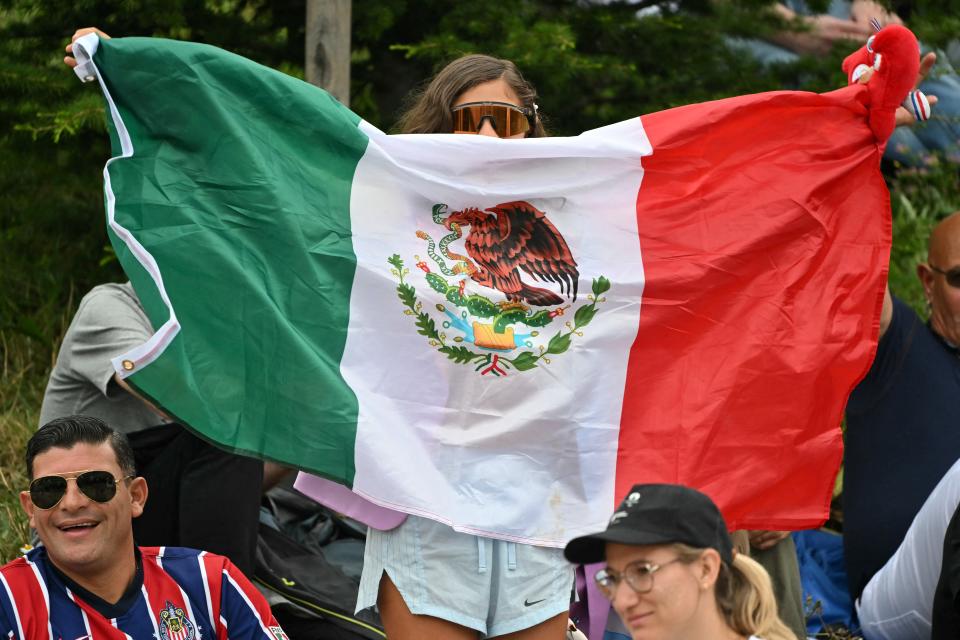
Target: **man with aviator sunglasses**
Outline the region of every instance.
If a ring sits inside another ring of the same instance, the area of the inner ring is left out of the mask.
[[[905,617],[882,603],[904,602],[904,598],[889,597],[900,581],[883,578],[890,565],[883,567],[899,547],[913,519],[937,483],[960,456],[960,254],[960,212],[955,212],[938,223],[929,236],[927,260],[916,268],[929,307],[929,320],[925,322],[906,304],[886,291],[880,321],[880,338],[874,363],[864,379],[853,392],[848,400],[843,497],[845,557],[851,594],[855,599],[863,595],[858,607],[861,623],[879,633],[886,622]],[[929,579],[931,591],[936,584],[936,575]],[[942,540],[930,544],[942,545]]]
[[[134,543],[132,521],[142,513],[148,494],[146,479],[136,476],[133,451],[126,436],[93,417],[71,416],[51,421],[40,428],[27,443],[26,466],[31,482],[28,490],[20,492],[20,502],[43,545],[0,568],[0,636],[12,638],[173,638],[193,640],[203,637],[228,637],[278,640],[286,637],[262,596],[227,558],[190,549],[171,547],[138,548]]]

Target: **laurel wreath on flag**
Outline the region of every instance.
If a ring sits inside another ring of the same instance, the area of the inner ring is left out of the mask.
[[[404,279],[410,273],[400,256],[394,253],[387,261],[392,267],[391,272],[398,280],[397,295],[405,308],[404,313],[413,317],[418,333],[426,337],[429,344],[449,359],[459,364],[473,364],[481,374],[492,373],[497,377],[507,375],[507,370],[526,371],[551,362],[550,356],[560,355],[569,349],[575,337],[583,337],[582,329],[590,323],[598,312],[598,305],[606,301],[604,295],[612,286],[607,278],[600,276],[592,280],[592,294],[587,296],[589,303],[577,307],[572,319],[565,322],[566,331],[560,329],[545,345],[540,345],[537,351],[522,351],[514,357],[509,358],[502,354],[476,352],[467,347],[449,342],[463,342],[462,338],[456,337],[451,341],[446,334],[438,328],[435,320],[423,308],[423,304],[417,297],[416,289]],[[432,288],[445,295],[447,300],[456,306],[471,309],[500,308],[487,298],[476,294],[463,296],[461,287],[447,283],[443,278],[428,272],[427,276],[434,275],[429,281]],[[525,317],[517,317],[516,312],[505,311],[498,314],[494,322],[500,324],[519,322],[533,326],[546,326],[556,316],[563,315],[565,309],[556,309],[552,312],[540,311]],[[446,312],[444,305],[436,304],[437,311]],[[541,316],[550,317],[545,323]],[[536,336],[538,332],[534,331],[530,334]]]

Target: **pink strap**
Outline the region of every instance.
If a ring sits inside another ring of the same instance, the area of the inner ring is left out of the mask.
[[[335,511],[378,530],[389,530],[397,527],[407,518],[406,514],[377,505],[359,496],[343,485],[317,476],[300,472],[294,484],[294,488],[323,505]]]

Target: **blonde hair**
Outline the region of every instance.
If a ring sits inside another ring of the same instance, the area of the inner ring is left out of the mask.
[[[799,640],[779,617],[771,580],[765,569],[753,559],[741,553],[736,555],[731,566],[722,561],[715,588],[715,592],[718,608],[727,625],[737,633],[744,636],[754,635],[767,640]],[[705,549],[699,549],[675,542],[674,546],[683,562],[692,563],[701,557]]]
[[[410,105],[400,117],[395,129],[402,133],[453,133],[452,107],[459,96],[469,89],[484,83],[500,79],[504,80],[517,96],[524,108],[535,112],[536,91],[531,83],[527,82],[513,62],[480,54],[474,54],[461,57],[449,63],[419,92],[413,95]],[[527,137],[543,137],[547,135],[537,114],[532,128]]]

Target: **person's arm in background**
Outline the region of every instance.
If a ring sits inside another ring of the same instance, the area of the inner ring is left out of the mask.
[[[770,549],[791,534],[790,531],[777,531],[755,530],[749,532],[749,541],[751,546],[763,550]]]
[[[116,373],[113,376],[111,383],[116,385],[123,390],[139,400],[159,417],[167,422],[172,421],[174,419],[151,401],[143,396],[129,385],[129,384]]]
[[[782,18],[788,21],[800,21],[807,29],[802,31],[786,31],[776,34],[769,39],[775,43],[798,54],[815,55],[823,55],[830,52],[835,42],[852,41],[861,44],[875,32],[867,19],[865,23],[838,18],[825,14],[810,16],[801,16],[782,4],[777,3],[772,9]]]
[[[902,20],[896,13],[889,11],[884,7],[878,3],[872,0],[855,0],[851,3],[850,12],[850,19],[854,22],[868,27],[872,27],[871,21],[875,19],[881,27],[887,26],[889,24],[904,24]]]
[[[168,420],[165,412],[137,393],[116,372],[111,362],[113,358],[146,342],[154,332],[139,301],[129,285],[105,285],[93,289],[82,300],[61,344],[54,375],[66,381],[67,386],[82,385],[109,400],[129,393],[160,419]],[[49,387],[44,399],[44,408],[49,401],[63,403],[63,390],[52,395]],[[64,410],[65,406],[58,406],[56,410]]]

